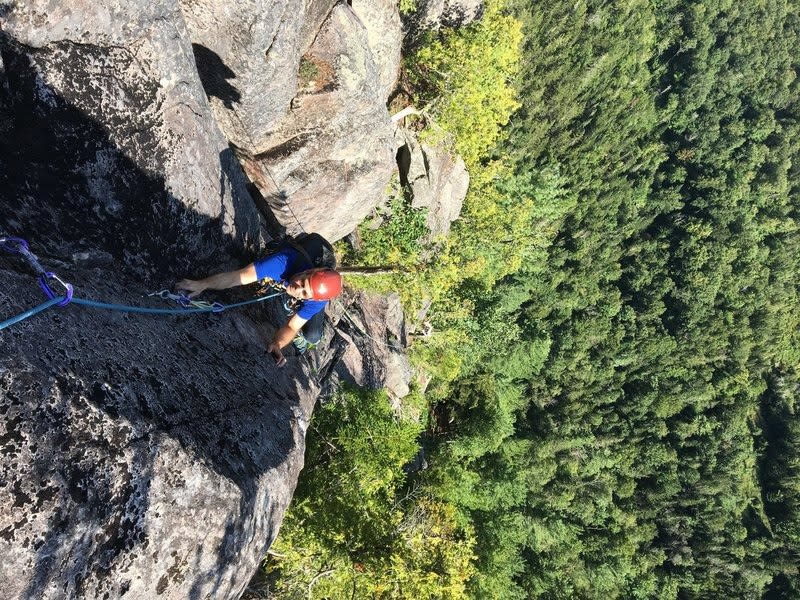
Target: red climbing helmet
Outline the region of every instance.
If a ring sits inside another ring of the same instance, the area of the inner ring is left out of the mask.
[[[341,292],[342,284],[342,280],[341,276],[337,271],[330,269],[324,269],[315,271],[311,274],[309,279],[313,295],[313,299],[318,300],[329,300],[335,297]]]

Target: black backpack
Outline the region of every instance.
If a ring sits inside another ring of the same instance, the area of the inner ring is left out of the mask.
[[[286,237],[282,242],[282,246],[287,246],[297,250],[300,254],[312,268],[326,268],[335,269],[337,265],[334,251],[332,246],[327,240],[317,233],[302,233],[292,237]]]

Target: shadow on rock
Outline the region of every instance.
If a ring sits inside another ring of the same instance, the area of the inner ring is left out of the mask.
[[[76,251],[105,251],[112,255],[117,265],[139,275],[167,274],[180,275],[190,270],[213,268],[237,253],[235,248],[245,246],[244,233],[236,240],[223,233],[222,215],[214,217],[194,211],[168,193],[164,178],[130,159],[129,153],[149,159],[159,153],[160,124],[151,115],[151,106],[159,102],[156,82],[140,81],[119,90],[133,106],[127,111],[139,121],[123,122],[111,115],[112,123],[100,123],[66,101],[43,82],[28,54],[36,54],[0,32],[0,76],[4,79],[0,95],[0,154],[4,168],[0,172],[0,231],[25,236],[45,253],[55,256],[67,256]],[[74,44],[62,43],[72,63],[88,62],[99,52],[93,49],[75,50]],[[232,153],[220,155],[222,175],[227,179],[242,178]],[[124,139],[129,149],[123,152],[108,134],[111,125],[116,139]],[[133,58],[118,58],[114,68],[125,68]],[[236,209],[249,199],[234,196]],[[87,93],[86,103],[94,101]]]
[[[301,468],[305,429],[317,391],[309,380],[306,364],[298,360],[281,371],[264,358],[260,307],[232,314],[172,316],[132,315],[71,305],[33,317],[0,332],[0,585],[4,598],[216,598],[239,597],[276,533]],[[241,243],[223,232],[221,220],[197,213],[171,196],[162,179],[139,167],[111,141],[107,129],[46,87],[20,47],[6,36],[0,38],[0,159],[0,232],[26,237],[41,260],[75,285],[77,296],[124,304],[147,305],[146,293],[166,283],[169,275],[203,274],[234,254]],[[43,301],[28,269],[16,258],[0,254],[0,319],[17,314]],[[159,274],[143,283],[142,275]]]
[[[236,75],[223,61],[220,56],[208,48],[198,43],[193,43],[192,47],[198,72],[204,89],[208,97],[216,97],[229,109],[234,109],[233,104],[241,102],[241,95],[238,89],[228,81],[236,79]]]

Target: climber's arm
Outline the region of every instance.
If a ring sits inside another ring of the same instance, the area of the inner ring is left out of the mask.
[[[292,342],[307,320],[296,314],[291,317],[286,325],[277,330],[272,340],[267,349],[275,360],[278,367],[282,367],[286,362],[286,358],[283,356],[282,349]]]
[[[177,289],[189,291],[189,296],[191,299],[207,289],[216,290],[222,290],[241,285],[246,285],[257,281],[256,269],[254,264],[251,264],[239,270],[220,273],[199,280],[183,279],[175,285]]]

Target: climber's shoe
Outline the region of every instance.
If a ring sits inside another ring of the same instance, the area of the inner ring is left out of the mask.
[[[294,339],[293,344],[299,355],[305,354],[309,350],[315,349],[317,344],[309,342],[302,333],[298,333]]]

